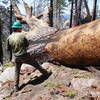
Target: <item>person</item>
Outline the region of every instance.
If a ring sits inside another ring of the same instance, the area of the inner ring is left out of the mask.
[[[15,22],[12,27],[13,28],[13,32],[7,39],[7,50],[10,51],[11,49],[15,57],[15,62],[16,66],[15,69],[15,83],[14,90],[17,92],[19,89],[19,77],[21,65],[24,63],[29,64],[33,66],[37,69],[43,74],[48,75],[49,73],[38,64],[35,60],[36,59],[33,59],[31,55],[28,53],[27,54],[27,49],[29,45],[29,41],[27,40],[25,36],[22,32],[22,24],[19,22]]]

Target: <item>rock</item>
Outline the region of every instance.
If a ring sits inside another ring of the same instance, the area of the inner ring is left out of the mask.
[[[91,87],[94,88],[100,88],[100,80],[96,80],[95,83],[94,81]]]
[[[37,96],[33,99],[36,100],[51,100],[51,98],[49,97],[45,97]]]
[[[21,69],[21,73],[20,71],[21,74],[30,73],[34,72],[36,69],[36,68],[30,65],[26,64],[22,64]]]
[[[4,99],[11,96],[13,92],[13,87],[14,87],[12,83],[13,82],[9,82],[7,83],[3,86],[0,88],[0,100]]]
[[[95,96],[97,97],[93,96],[91,96],[90,95],[89,100],[100,100],[100,96]]]
[[[96,98],[99,97],[100,99],[100,80],[97,80],[94,82],[93,83],[90,89],[89,88],[89,93],[92,97]],[[98,98],[97,100],[99,100]],[[95,100],[95,99],[94,98],[94,100]]]
[[[31,85],[26,86],[25,89],[24,87],[20,93],[27,93],[32,91],[33,86]]]
[[[95,79],[91,79],[79,78],[73,78],[71,82],[72,87],[76,90],[83,90],[92,86],[92,85],[96,80]]]
[[[60,80],[65,80],[66,78],[66,76],[68,76],[68,73],[63,72],[65,71],[60,71],[58,74],[59,81]],[[69,77],[67,77],[67,78],[68,78]]]
[[[1,73],[0,78],[0,82],[5,82],[9,80],[14,81],[15,73],[15,67],[11,67],[6,69],[5,69],[3,73]]]
[[[15,67],[12,67],[5,69],[4,72],[1,73],[0,78],[0,82],[5,82],[9,80],[12,81],[14,81],[15,73]],[[25,64],[23,64],[21,68],[21,73],[20,71],[21,75],[25,75],[23,76],[21,77],[25,77],[26,74],[30,74],[35,71],[35,68],[33,66]]]
[[[36,95],[35,100],[42,100],[42,97],[38,96],[37,97]]]
[[[60,30],[56,33],[58,34],[56,37],[55,41],[47,44],[45,48],[47,52],[57,60],[63,64],[71,65],[75,65],[79,66],[84,65],[82,66],[89,65],[100,65],[100,37],[99,39],[100,35],[100,19],[98,19],[94,21],[87,24],[84,24],[77,27],[66,30]]]
[[[49,72],[54,72],[54,68],[52,68],[56,66],[55,65],[51,63],[46,62],[41,65],[42,67],[43,68]]]

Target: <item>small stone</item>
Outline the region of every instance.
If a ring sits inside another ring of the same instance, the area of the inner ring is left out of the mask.
[[[42,97],[40,96],[36,96],[34,100],[42,100]]]
[[[80,90],[88,88],[92,86],[93,82],[97,81],[95,79],[91,79],[79,78],[73,78],[71,82],[72,87],[77,90]]]

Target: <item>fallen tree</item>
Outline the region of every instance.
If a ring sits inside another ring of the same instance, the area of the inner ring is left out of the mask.
[[[32,52],[31,53],[34,57],[36,59],[40,62],[51,60],[55,59],[63,64],[72,65],[93,65],[100,65],[100,37],[100,19],[97,20],[90,23],[86,24],[73,28],[66,30],[62,30],[56,31],[58,30],[52,27],[49,27],[49,24],[45,21],[44,21],[41,16],[41,19],[37,19],[39,18],[32,15],[32,8],[30,7],[24,2],[24,5],[26,10],[27,16],[22,16],[16,4],[13,4],[13,5],[17,19],[18,20],[24,24],[28,24],[30,29],[29,32],[24,32],[29,40],[30,42],[30,44],[28,52]],[[42,13],[41,15],[43,16]],[[39,16],[38,14],[37,16]],[[47,14],[48,16],[48,13]]]
[[[100,65],[100,19],[99,19],[97,20],[96,20],[87,24],[82,25],[77,27],[66,30],[58,31],[59,35],[57,35],[58,39],[53,42],[50,43],[45,46],[47,47],[45,47],[49,54],[51,55],[57,60],[64,64],[71,65],[78,65],[76,66],[84,65],[82,66],[89,65]]]

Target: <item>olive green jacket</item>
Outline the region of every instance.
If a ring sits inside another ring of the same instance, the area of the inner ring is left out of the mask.
[[[18,57],[22,55],[27,53],[27,48],[29,44],[29,43],[24,34],[19,32],[15,32],[11,34],[7,39],[7,50],[11,50],[12,48],[12,52],[13,52],[15,57]]]

